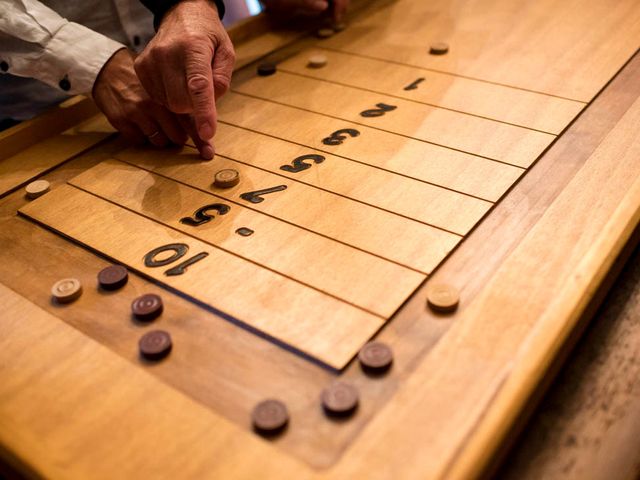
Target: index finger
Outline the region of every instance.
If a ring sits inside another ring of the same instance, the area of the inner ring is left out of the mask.
[[[215,156],[215,150],[209,141],[200,138],[193,122],[193,119],[188,115],[178,115],[177,117],[180,124],[193,140],[195,146],[203,159],[210,160]]]
[[[187,88],[193,109],[192,114],[195,122],[195,126],[199,136],[203,140],[209,140],[214,136],[216,120],[214,87],[212,69],[213,51],[211,45],[207,48],[199,49],[189,51],[186,58],[185,71]]]

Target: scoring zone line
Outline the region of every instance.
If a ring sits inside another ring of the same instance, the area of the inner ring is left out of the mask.
[[[406,215],[356,199],[340,193],[332,191],[322,187],[305,182],[297,178],[287,176],[271,170],[246,162],[244,162],[228,156],[216,153],[215,155],[222,158],[263,171],[312,188],[323,191],[372,208],[415,222],[422,224],[458,237],[462,238],[465,236],[456,232]],[[164,175],[154,171],[145,169],[145,170],[185,185],[222,198],[227,199],[227,198],[215,194]],[[480,198],[460,192],[459,192],[426,182],[422,182],[438,187],[472,198],[484,201],[491,204],[491,209],[495,204],[495,202]],[[142,169],[143,168],[118,157],[116,156],[119,160]],[[185,145],[195,149],[195,147],[190,144]],[[230,200],[229,200],[240,205],[247,206]],[[302,228],[298,225],[292,224],[293,225]],[[281,221],[278,217],[274,217]]]
[[[379,94],[397,99],[431,107],[436,109],[445,110],[457,113],[495,122],[536,132],[555,136],[558,135],[552,132],[534,128],[523,125],[510,122],[477,114],[418,100],[382,91],[375,90],[351,84],[324,79],[294,71],[283,67],[278,67],[279,71],[292,75],[313,80],[341,86],[358,90],[369,93]]]
[[[265,265],[245,257],[233,251],[224,248],[209,241],[204,238],[186,232],[169,224],[156,219],[143,213],[130,208],[84,188],[74,184],[69,181],[68,185],[74,188],[131,213],[163,226],[193,239],[204,243],[214,248],[225,252],[282,277],[316,291],[350,306],[387,321],[387,317],[337,296],[326,291],[283,273]],[[148,172],[156,175],[154,172]],[[213,196],[210,192],[206,192]],[[423,272],[418,272],[426,275]],[[173,179],[168,180],[175,181]]]
[[[322,45],[315,44],[314,47],[348,55],[384,62],[389,64],[393,64],[410,67],[432,72],[451,76],[480,82],[507,88],[546,96],[580,103],[584,105],[588,105],[588,103],[583,101],[571,98],[538,91],[534,90],[502,83],[464,75],[448,71],[435,69],[414,64],[390,60],[385,58],[368,55],[351,51],[347,51]]]
[[[298,142],[260,131],[230,122],[218,119],[218,123],[227,125],[263,136],[272,138],[294,145],[304,147],[317,152],[321,152],[330,155],[371,168],[419,182],[479,200],[494,203],[493,200],[456,189],[433,182],[415,177],[399,172],[374,165],[343,155],[334,152],[329,150],[307,145],[303,143]],[[525,173],[527,169],[516,165],[509,165],[509,166],[520,170]],[[186,143],[186,145],[195,149],[197,147],[190,143]],[[224,157],[235,161],[239,161],[230,157],[226,156]],[[298,180],[293,177],[285,177],[289,179]],[[273,170],[269,172],[279,174]]]
[[[235,94],[275,104],[282,106],[299,110],[346,122],[380,131],[389,134],[432,145],[484,159],[490,161],[513,167],[518,167],[517,165],[480,154],[453,147],[395,132],[371,125],[352,120],[339,117],[282,102],[276,101],[272,99],[258,96],[237,90],[232,87],[231,91]],[[557,135],[544,133],[547,135],[557,138]]]
[[[294,223],[266,212],[253,208],[250,203],[245,204],[238,201],[231,197],[226,197],[213,192],[174,178],[159,172],[145,168],[124,159],[115,156],[117,160],[128,165],[187,187],[207,194],[211,196],[248,209],[276,220],[306,231],[364,253],[394,264],[420,274],[429,275],[429,273],[414,267],[380,255],[322,233]],[[462,240],[463,236],[455,233],[447,232]],[[374,206],[372,208],[379,208]],[[228,160],[235,161],[233,159]],[[394,214],[393,212],[387,212]],[[413,219],[408,219],[414,221]]]
[[[349,200],[355,202],[377,209],[408,220],[414,221],[439,230],[461,237],[463,236],[451,230],[417,219],[411,217],[367,202],[347,196],[341,193],[332,191],[325,188],[302,181],[302,180],[286,176],[277,172],[245,162],[220,154],[215,154],[221,157],[232,161],[241,164],[264,171],[301,184],[332,194],[336,195]],[[487,200],[481,199],[482,200],[493,204],[494,203]],[[469,195],[469,197],[476,198]]]

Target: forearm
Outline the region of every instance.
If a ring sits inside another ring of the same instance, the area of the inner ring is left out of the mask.
[[[83,26],[66,20],[40,2],[33,0],[0,0],[0,57],[6,64],[7,72],[19,76],[34,78],[70,94],[90,93],[97,76],[104,65],[114,53],[125,46]]]

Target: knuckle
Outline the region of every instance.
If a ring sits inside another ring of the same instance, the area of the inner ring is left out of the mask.
[[[214,80],[215,90],[221,94],[229,90],[231,82],[230,76],[220,75],[215,75]]]
[[[199,73],[195,73],[188,76],[187,84],[190,94],[197,96],[202,96],[207,94],[209,89],[211,85],[209,80],[205,74]]]

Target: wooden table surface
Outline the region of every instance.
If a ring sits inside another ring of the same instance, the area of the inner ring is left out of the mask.
[[[574,479],[635,479],[640,477],[640,348],[640,248],[637,247],[594,318],[512,449],[503,459],[503,465],[495,477],[506,480],[551,478]]]
[[[0,452],[7,461],[31,475],[72,478],[154,477],[271,478],[470,478],[487,471],[504,451],[528,409],[589,319],[632,242],[640,216],[640,58],[635,54],[640,36],[640,7],[633,1],[579,0],[561,3],[496,0],[468,2],[400,0],[371,2],[355,13],[347,30],[323,41],[294,29],[272,29],[260,19],[231,32],[237,43],[238,67],[230,92],[219,103],[220,129],[213,162],[200,161],[190,146],[180,150],[133,149],[114,137],[88,101],[74,100],[47,115],[0,135],[0,296],[3,300],[0,376]],[[267,442],[251,431],[250,412],[256,403],[272,396],[286,401],[293,421],[284,434]],[[331,421],[318,405],[319,392],[339,378],[360,390],[361,406],[349,421]],[[612,419],[588,411],[590,428],[620,444],[636,430],[632,385],[617,395],[622,426],[601,431],[596,425]],[[373,336],[392,347],[395,366],[383,377],[366,376],[353,357]],[[167,360],[152,364],[138,357],[137,338],[154,327],[171,331],[175,347]],[[633,472],[632,456],[591,467],[599,458],[574,430],[575,444],[585,448],[567,472]],[[463,300],[456,314],[443,316],[425,308],[427,289],[441,281],[457,287]],[[151,325],[131,319],[130,302],[141,293],[158,293],[165,299],[165,312]],[[123,291],[110,293],[94,287],[96,273],[110,262],[123,263],[132,273]],[[76,276],[85,287],[81,298],[68,306],[51,301],[50,287],[58,278]],[[545,456],[526,446],[509,454],[506,468],[551,472],[555,462],[521,461]],[[30,202],[19,187],[38,175],[52,182],[52,192]],[[210,182],[220,168],[234,168],[241,173],[241,184],[225,191]],[[445,38],[452,46],[447,56],[428,55],[428,43]],[[256,76],[256,62],[266,58],[279,64],[276,75]],[[305,65],[311,52],[323,52],[331,61],[316,72]],[[208,222],[194,225],[183,220],[199,211],[211,214]],[[178,260],[165,262],[156,247],[175,253]],[[235,233],[248,226],[255,232],[246,238]],[[417,78],[425,78],[417,89],[405,88]]]

